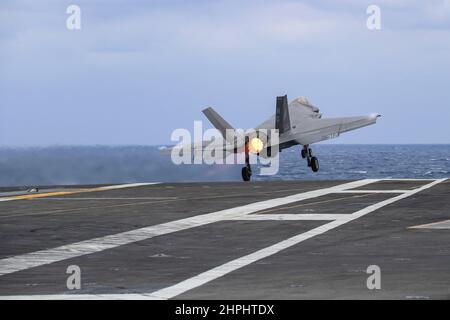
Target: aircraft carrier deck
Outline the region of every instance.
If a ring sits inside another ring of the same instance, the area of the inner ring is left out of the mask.
[[[355,181],[303,181],[204,183],[157,183],[102,186],[41,187],[37,193],[17,188],[0,188],[0,299],[450,299],[450,180],[388,180],[367,179]],[[367,289],[368,266],[379,266],[381,289]],[[79,266],[81,289],[68,290],[68,266]]]

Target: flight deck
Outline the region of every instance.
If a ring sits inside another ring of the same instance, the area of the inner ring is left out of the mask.
[[[0,188],[0,299],[450,299],[450,179],[365,179],[359,180],[316,181],[160,183],[155,182],[115,185],[54,186],[34,188]],[[380,288],[369,288],[368,281],[374,266],[379,268]],[[69,289],[68,280],[72,275],[73,266],[79,270],[80,289]]]

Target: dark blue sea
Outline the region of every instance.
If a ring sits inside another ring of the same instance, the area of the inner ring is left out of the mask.
[[[158,146],[56,146],[52,147],[12,148],[0,148],[0,186],[60,185],[144,182],[154,181],[169,182],[207,181],[227,181],[240,180],[241,165],[183,165],[177,166],[171,163],[170,156],[161,155]],[[252,180],[300,180],[333,179],[392,178],[450,178],[450,145],[335,145],[319,144],[312,147],[320,162],[320,172],[312,173],[300,155],[300,147],[293,147],[282,152],[280,158],[280,168],[278,174],[271,176],[253,176]]]

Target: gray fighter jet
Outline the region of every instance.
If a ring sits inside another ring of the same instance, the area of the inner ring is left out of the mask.
[[[319,161],[313,154],[310,145],[314,143],[338,137],[341,133],[356,129],[376,123],[379,114],[373,114],[366,116],[331,118],[323,118],[318,108],[314,106],[304,97],[299,97],[288,104],[287,95],[276,97],[276,113],[249,133],[240,134],[211,107],[204,109],[203,112],[216,129],[220,132],[223,138],[220,147],[224,158],[233,153],[245,153],[245,165],[242,169],[242,177],[243,181],[249,181],[252,174],[249,153],[254,153],[261,157],[268,158],[276,156],[278,152],[295,145],[302,145],[301,156],[306,159],[308,167],[314,172],[319,171]],[[186,145],[180,145],[164,151],[179,152],[184,148],[190,149],[192,155],[200,151],[203,158],[205,146],[217,144],[217,141],[210,140]],[[278,133],[278,139],[272,139],[266,132],[272,132],[275,128]],[[236,132],[231,136],[229,132]]]
[[[292,101],[288,105],[287,95],[276,97],[276,112],[267,120],[255,128],[256,135],[260,129],[278,129],[279,135],[279,141],[278,145],[279,151],[299,144],[303,146],[301,153],[302,158],[306,158],[307,164],[315,173],[319,170],[319,161],[313,154],[310,145],[314,143],[338,137],[342,133],[370,125],[375,123],[380,114],[373,114],[366,116],[345,117],[333,118],[323,118],[318,108],[314,106],[304,97],[300,97]],[[221,134],[226,139],[226,129],[232,129],[234,128],[210,107],[203,110],[204,114]],[[245,144],[241,146],[235,146],[231,149],[235,152],[246,152],[246,165],[242,170],[242,177],[244,181],[249,181],[252,173],[248,155],[249,150],[248,145],[252,138],[252,136],[245,137]],[[274,146],[269,143],[263,147],[265,152],[258,150],[265,156],[271,157],[271,150]]]

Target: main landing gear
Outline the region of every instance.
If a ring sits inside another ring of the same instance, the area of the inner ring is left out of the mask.
[[[301,154],[302,158],[306,158],[308,167],[312,167],[311,168],[313,172],[317,172],[319,169],[319,163],[318,158],[312,155],[312,150],[313,149],[309,148],[309,145],[305,145],[301,151]]]
[[[245,150],[245,162],[246,166],[242,168],[241,175],[242,173],[242,179],[245,181],[250,181],[252,173],[252,172],[249,159],[249,150],[248,141],[249,141],[248,137],[246,137]]]
[[[313,156],[311,147],[309,149],[309,145],[305,145],[301,151],[301,154],[302,158],[306,158],[307,160],[308,167],[312,167],[311,168],[313,172],[317,172],[319,169],[319,162],[317,157]],[[249,157],[248,138],[246,138],[245,153],[245,162],[246,166],[242,168],[241,175],[242,173],[242,179],[245,181],[250,181],[252,173]]]

